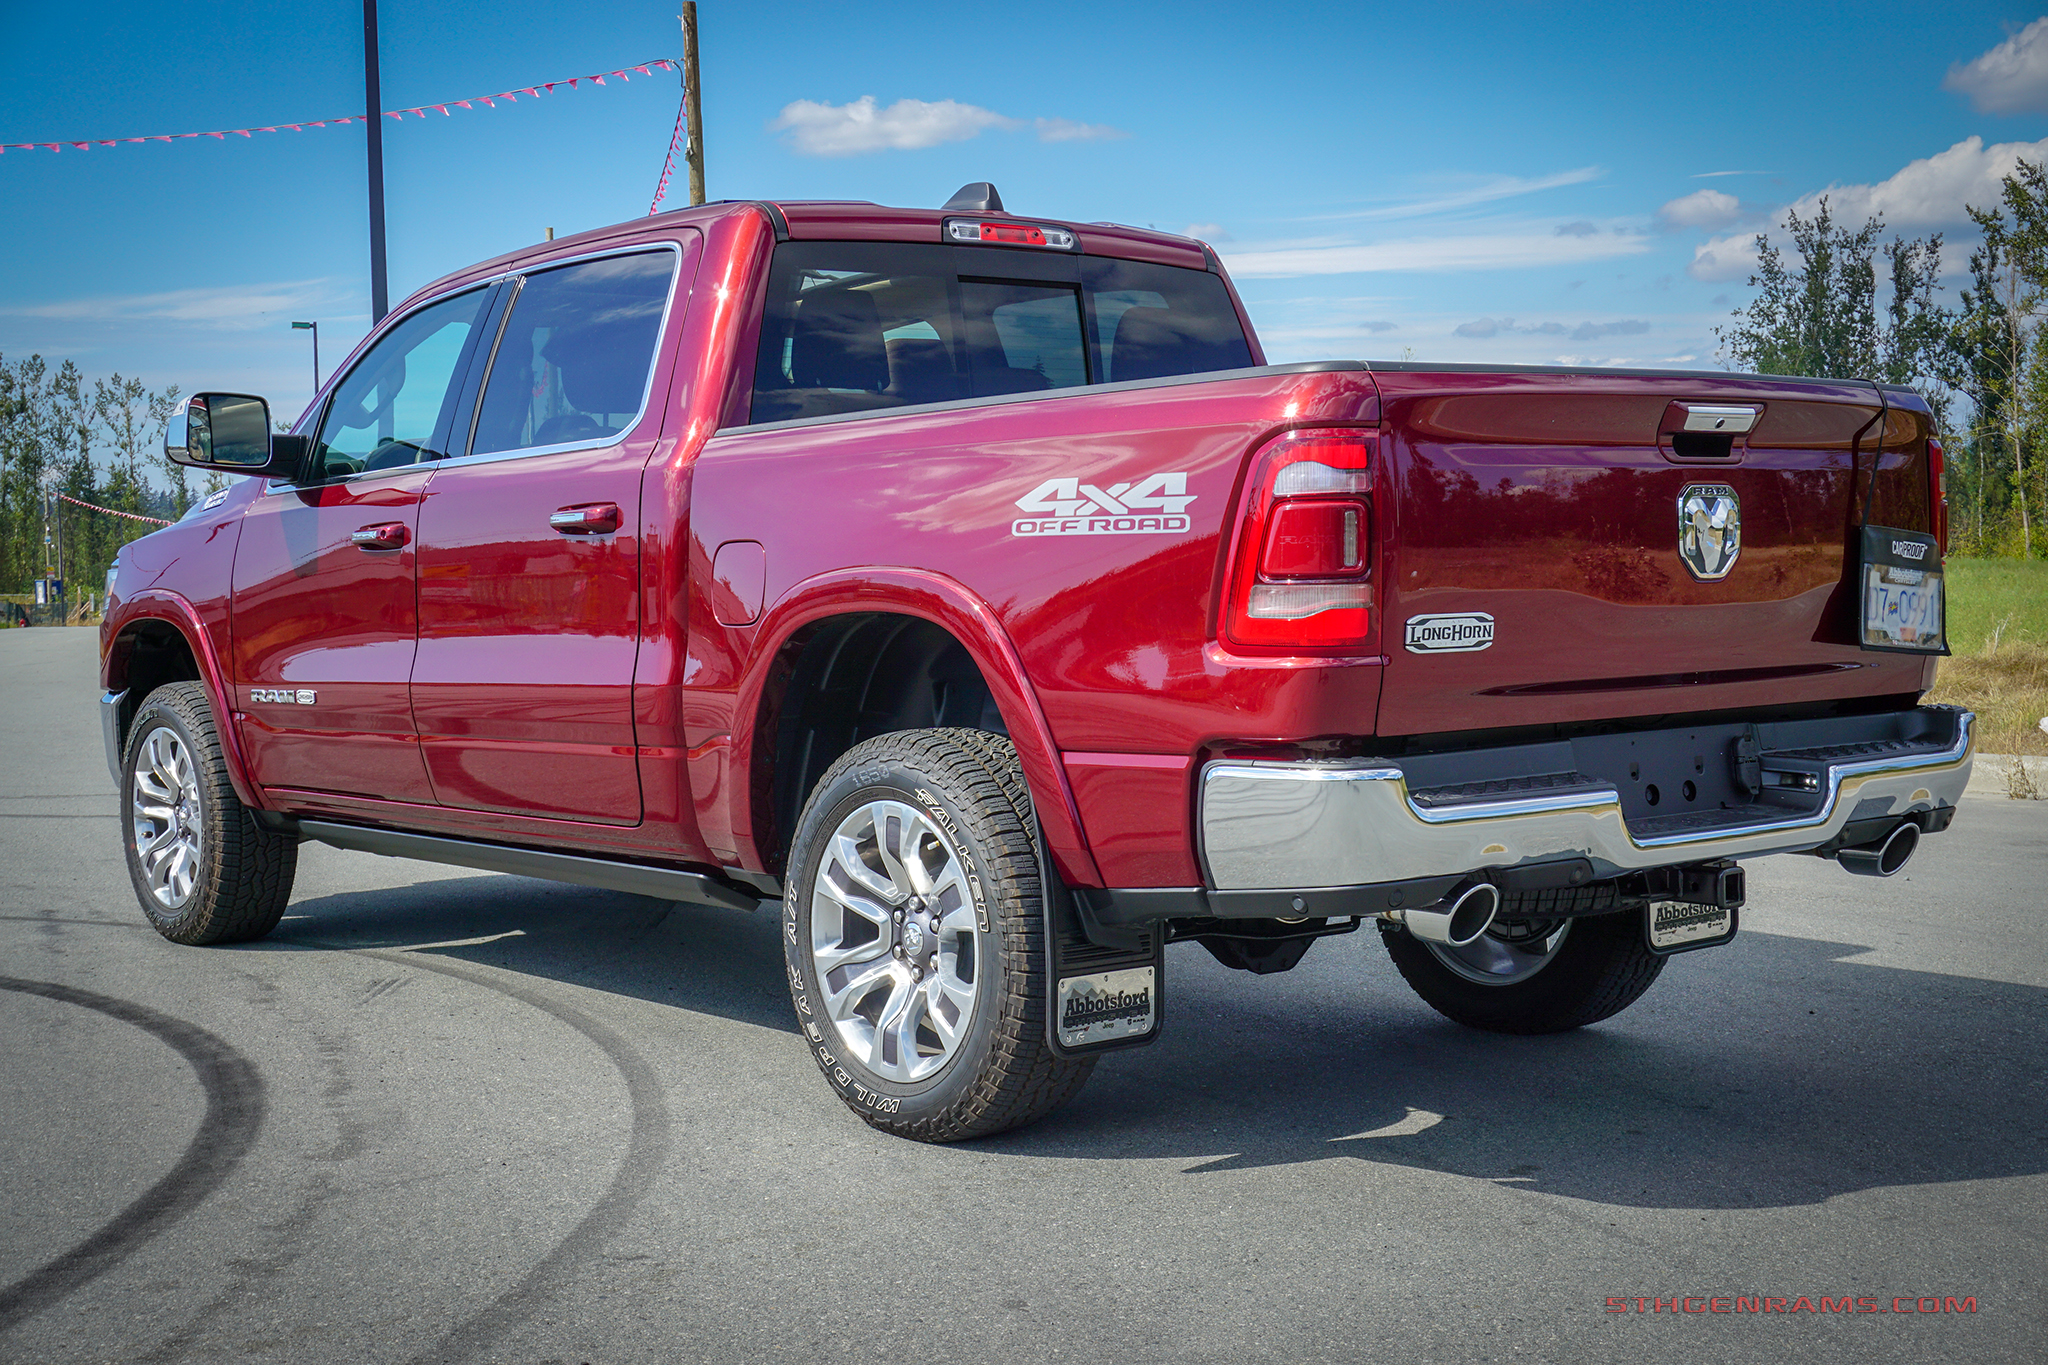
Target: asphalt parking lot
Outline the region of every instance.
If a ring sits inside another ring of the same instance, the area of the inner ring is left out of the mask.
[[[1807,857],[1757,860],[1737,942],[1679,958],[1631,1011],[1577,1034],[1521,1040],[1461,1030],[1409,994],[1371,931],[1319,943],[1292,974],[1262,978],[1226,971],[1193,943],[1169,950],[1165,1040],[1103,1061],[1078,1102],[1031,1129],[962,1147],[921,1147],[868,1130],[832,1097],[793,1031],[773,919],[306,846],[290,915],[269,941],[230,950],[175,947],[147,928],[130,892],[96,723],[93,631],[0,631],[0,1038],[0,1360],[361,1362],[1152,1361],[2041,1361],[2048,1321],[2048,805],[1976,797],[1898,878],[1860,880]],[[1715,1312],[1740,1297],[1784,1300],[1785,1312]],[[1867,1299],[1885,1312],[1802,1311],[1822,1300]]]

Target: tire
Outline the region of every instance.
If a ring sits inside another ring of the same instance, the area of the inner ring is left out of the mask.
[[[1639,912],[1549,921],[1500,921],[1468,949],[1456,949],[1421,941],[1403,927],[1381,921],[1381,935],[1398,971],[1421,998],[1445,1017],[1469,1027],[1510,1034],[1540,1034],[1566,1031],[1612,1017],[1641,997],[1660,974],[1666,960],[1648,951]]]
[[[230,780],[211,707],[202,683],[182,682],[162,686],[145,697],[134,718],[123,754],[120,815],[130,878],[146,917],[165,938],[185,945],[215,945],[260,939],[275,927],[288,904],[296,867],[297,841],[293,836],[264,829],[237,797]]]
[[[807,801],[795,832],[782,912],[786,963],[799,1028],[828,1083],[862,1120],[892,1134],[927,1142],[949,1142],[991,1135],[1035,1121],[1077,1094],[1092,1069],[1093,1059],[1069,1060],[1053,1054],[1047,1036],[1048,975],[1041,874],[1027,789],[1009,741],[983,732],[936,728],[881,735],[853,747],[825,773]]]

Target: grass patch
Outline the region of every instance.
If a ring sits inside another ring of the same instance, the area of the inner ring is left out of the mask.
[[[1995,631],[2001,644],[2025,642],[2048,648],[2048,561],[1954,558],[1945,562],[1948,620],[1951,646],[1958,656],[1983,653]]]
[[[1956,558],[1946,562],[1950,639],[1955,655],[1940,662],[1936,682],[1927,700],[1967,706],[1979,715],[1979,748],[1989,752],[2048,755],[2048,736],[2038,726],[2048,713],[2048,562]]]

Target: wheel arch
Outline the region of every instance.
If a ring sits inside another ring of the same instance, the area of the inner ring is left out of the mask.
[[[740,694],[734,741],[733,829],[744,861],[779,874],[803,798],[833,760],[862,739],[922,725],[951,724],[1005,733],[1017,750],[1050,853],[1069,885],[1101,884],[1048,724],[1012,644],[990,607],[953,579],[921,570],[862,571],[818,576],[795,586],[764,615]],[[833,704],[850,702],[856,707],[850,718]]]
[[[251,809],[269,809],[259,787],[251,780],[234,715],[230,689],[211,638],[192,603],[177,594],[153,588],[123,602],[124,617],[113,630],[104,653],[101,682],[108,691],[126,693],[119,711],[117,740],[124,749],[132,719],[151,691],[173,682],[198,681],[204,686],[214,714],[232,785],[239,800]]]

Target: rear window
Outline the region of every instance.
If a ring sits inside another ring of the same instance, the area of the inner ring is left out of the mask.
[[[1208,272],[1102,258],[951,245],[800,242],[780,245],[773,259],[749,420],[756,423],[1248,367],[1252,354],[1221,278]]]

